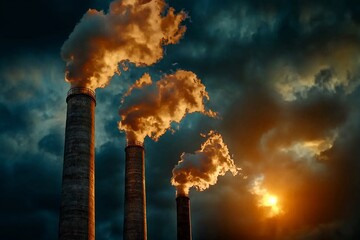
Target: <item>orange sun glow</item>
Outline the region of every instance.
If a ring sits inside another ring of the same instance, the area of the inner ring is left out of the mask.
[[[258,197],[258,206],[266,208],[268,210],[267,215],[267,217],[274,217],[282,213],[282,209],[279,203],[279,197],[275,195],[270,193],[267,189],[262,186],[264,179],[263,175],[260,177],[256,178],[253,183],[252,187],[250,191]]]
[[[259,206],[265,207],[269,208],[269,217],[273,217],[278,215],[281,213],[281,209],[278,203],[278,197],[274,195],[267,193],[266,193],[260,197]]]

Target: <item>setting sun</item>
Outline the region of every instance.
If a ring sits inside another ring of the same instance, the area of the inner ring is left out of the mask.
[[[264,176],[259,176],[261,177],[256,178],[253,183],[250,191],[254,194],[258,196],[258,206],[261,207],[268,209],[267,216],[268,217],[273,217],[278,215],[282,213],[282,209],[279,203],[279,197],[275,195],[270,193],[267,189],[263,187]]]
[[[278,204],[278,200],[277,196],[266,193],[266,194],[263,195],[260,201],[259,205],[263,207],[267,207],[270,209],[269,216],[269,217],[273,217],[280,214],[281,213],[281,209],[279,205]]]
[[[273,206],[277,204],[277,200],[278,201],[276,196],[268,195],[270,196],[267,196],[265,200],[265,204],[269,206]]]

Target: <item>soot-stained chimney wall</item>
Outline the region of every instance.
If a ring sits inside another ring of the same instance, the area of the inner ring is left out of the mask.
[[[124,224],[124,240],[146,240],[147,238],[146,207],[145,178],[145,167],[144,148],[142,143],[136,142],[128,142],[125,150],[126,154],[125,165],[125,189]]]
[[[86,88],[73,88],[69,90],[67,98],[67,112],[65,136],[65,142],[63,171],[59,228],[59,240],[95,240],[95,214],[94,161],[94,146],[95,124],[95,117],[94,117],[96,101],[94,91]]]
[[[189,197],[185,196],[177,196],[176,200],[177,206],[177,240],[191,240],[192,238],[191,228],[190,211],[190,201]]]

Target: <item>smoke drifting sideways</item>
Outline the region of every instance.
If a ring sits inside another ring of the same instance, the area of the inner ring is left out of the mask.
[[[116,73],[120,74],[119,65],[123,65],[127,61],[133,63],[137,66],[146,66],[154,64],[162,58],[164,54],[163,46],[177,43],[181,38],[186,30],[185,26],[181,25],[182,21],[187,17],[185,12],[181,11],[177,14],[172,7],[167,8],[164,0],[148,1],[150,0],[116,0],[111,3],[109,9],[108,14],[91,8],[87,11],[63,45],[61,51],[61,56],[66,62],[65,81],[70,82],[73,87],[87,87],[93,89],[102,88],[109,84],[111,77]]]
[[[210,131],[207,136],[208,136],[207,140],[201,145],[201,149],[196,151],[194,154],[186,153],[182,153],[180,161],[178,163],[172,171],[173,175],[171,180],[171,184],[176,187],[177,192],[177,196],[188,196],[191,187],[195,187],[197,190],[202,191],[217,183],[218,176],[224,176],[229,170],[234,177],[241,169],[236,167],[234,161],[231,157],[228,149],[222,138],[221,134],[214,131]]]
[[[168,130],[170,129],[173,122],[178,123],[189,113],[199,112],[210,117],[215,117],[216,113],[205,108],[205,101],[209,100],[208,94],[200,79],[191,71],[179,70],[172,74],[165,75],[157,82],[153,83],[149,74],[145,74],[138,80],[135,83],[124,96],[119,112],[121,119],[119,123],[119,129],[126,132],[127,141],[134,141],[143,142],[146,136],[151,138],[156,141]]]

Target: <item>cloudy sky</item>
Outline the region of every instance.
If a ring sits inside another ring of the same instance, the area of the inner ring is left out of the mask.
[[[226,239],[360,239],[359,205],[360,197],[360,151],[357,145],[360,141],[360,6],[355,0],[331,1],[199,0],[195,1],[167,0],[168,4],[178,12],[182,9],[189,16],[181,23],[188,28],[178,43],[164,46],[164,55],[147,66],[128,65],[128,70],[114,76],[107,87],[97,89],[96,128],[96,239],[122,239],[124,192],[124,148],[127,137],[118,128],[121,99],[131,86],[145,73],[149,73],[155,83],[166,74],[172,74],[181,69],[194,72],[205,86],[210,99],[205,107],[219,114],[214,118],[196,112],[189,114],[156,141],[145,138],[148,239],[176,239],[176,218],[175,189],[171,184],[172,171],[182,154],[197,152],[206,139],[199,135],[215,130],[220,133],[236,166],[243,169],[238,175],[227,174],[219,177],[217,184],[203,191],[190,190],[193,240]],[[93,0],[79,1],[42,0],[38,1],[6,1],[0,3],[1,36],[0,41],[0,93],[0,239],[57,239],[66,110],[66,94],[71,85],[64,80],[65,63],[60,54],[62,46],[89,8],[108,11],[110,1]],[[266,205],[263,200],[267,196],[276,197],[276,208]]]

